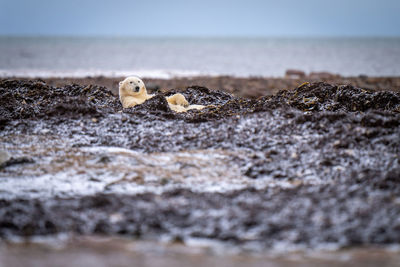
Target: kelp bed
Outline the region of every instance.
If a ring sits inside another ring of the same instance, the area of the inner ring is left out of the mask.
[[[194,239],[204,239],[251,248],[256,247],[266,248],[298,246],[315,248],[329,244],[338,247],[400,243],[400,94],[396,92],[367,90],[347,85],[333,85],[325,83],[305,83],[294,89],[257,99],[241,98],[221,91],[195,86],[180,90],[192,104],[207,105],[204,110],[177,114],[170,110],[164,96],[175,92],[160,93],[140,106],[124,110],[117,99],[107,88],[93,85],[83,86],[74,84],[61,87],[52,87],[42,81],[0,80],[0,137],[3,153],[7,155],[1,164],[0,175],[0,236],[5,239],[20,236],[24,237],[53,235],[58,233],[120,235],[144,239],[160,239],[183,242]]]

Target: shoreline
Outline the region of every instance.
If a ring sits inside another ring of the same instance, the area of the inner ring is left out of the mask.
[[[190,86],[195,85],[223,91],[242,97],[251,98],[256,98],[269,95],[273,95],[282,90],[291,90],[306,82],[325,82],[338,85],[350,85],[364,89],[380,91],[391,91],[400,92],[400,76],[386,77],[372,77],[368,76],[348,77],[337,75],[325,75],[310,77],[309,76],[292,78],[288,77],[255,77],[217,76],[192,76],[165,78],[142,77],[149,92],[165,92],[171,90],[183,90]],[[99,76],[90,76],[78,78],[74,77],[11,77],[1,77],[0,80],[5,80],[9,79],[18,80],[43,80],[49,85],[57,87],[73,84],[84,85],[94,85],[107,87],[114,95],[118,95],[118,83],[126,77],[124,76],[117,77]]]

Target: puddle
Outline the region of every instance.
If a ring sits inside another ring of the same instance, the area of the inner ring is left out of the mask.
[[[317,252],[309,251],[278,252],[250,253],[243,252],[239,253],[225,248],[221,250],[205,245],[193,245],[189,246],[177,243],[165,243],[146,241],[135,241],[119,238],[89,237],[80,237],[56,244],[52,241],[6,244],[0,244],[0,264],[6,266],[70,266],[85,266],[89,265],[102,266],[202,266],[275,266],[279,267],[300,266],[357,266],[397,266],[400,261],[400,255],[397,249],[387,250],[379,248],[348,249],[337,251],[321,251]]]

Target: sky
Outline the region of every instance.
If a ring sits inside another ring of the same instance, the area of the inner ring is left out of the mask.
[[[168,37],[172,36],[229,37],[260,37],[279,36],[283,37],[310,36],[320,37],[333,36],[400,36],[400,0],[246,0],[131,0],[11,0],[0,0],[0,35],[37,36],[131,36]]]

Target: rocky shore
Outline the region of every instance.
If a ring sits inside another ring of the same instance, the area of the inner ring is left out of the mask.
[[[345,247],[398,244],[400,240],[400,109],[399,78],[342,78],[331,83],[253,78],[244,79],[223,77],[168,80],[144,79],[157,96],[134,108],[123,109],[116,94],[115,80],[100,78],[72,81],[68,80],[21,80],[4,79],[0,81],[0,148],[7,155],[0,166],[0,235],[2,239],[60,234],[123,236],[149,240],[166,240],[182,242],[199,239],[220,242],[248,249]],[[192,103],[208,105],[207,109],[178,114],[170,110],[164,96],[180,91]]]

